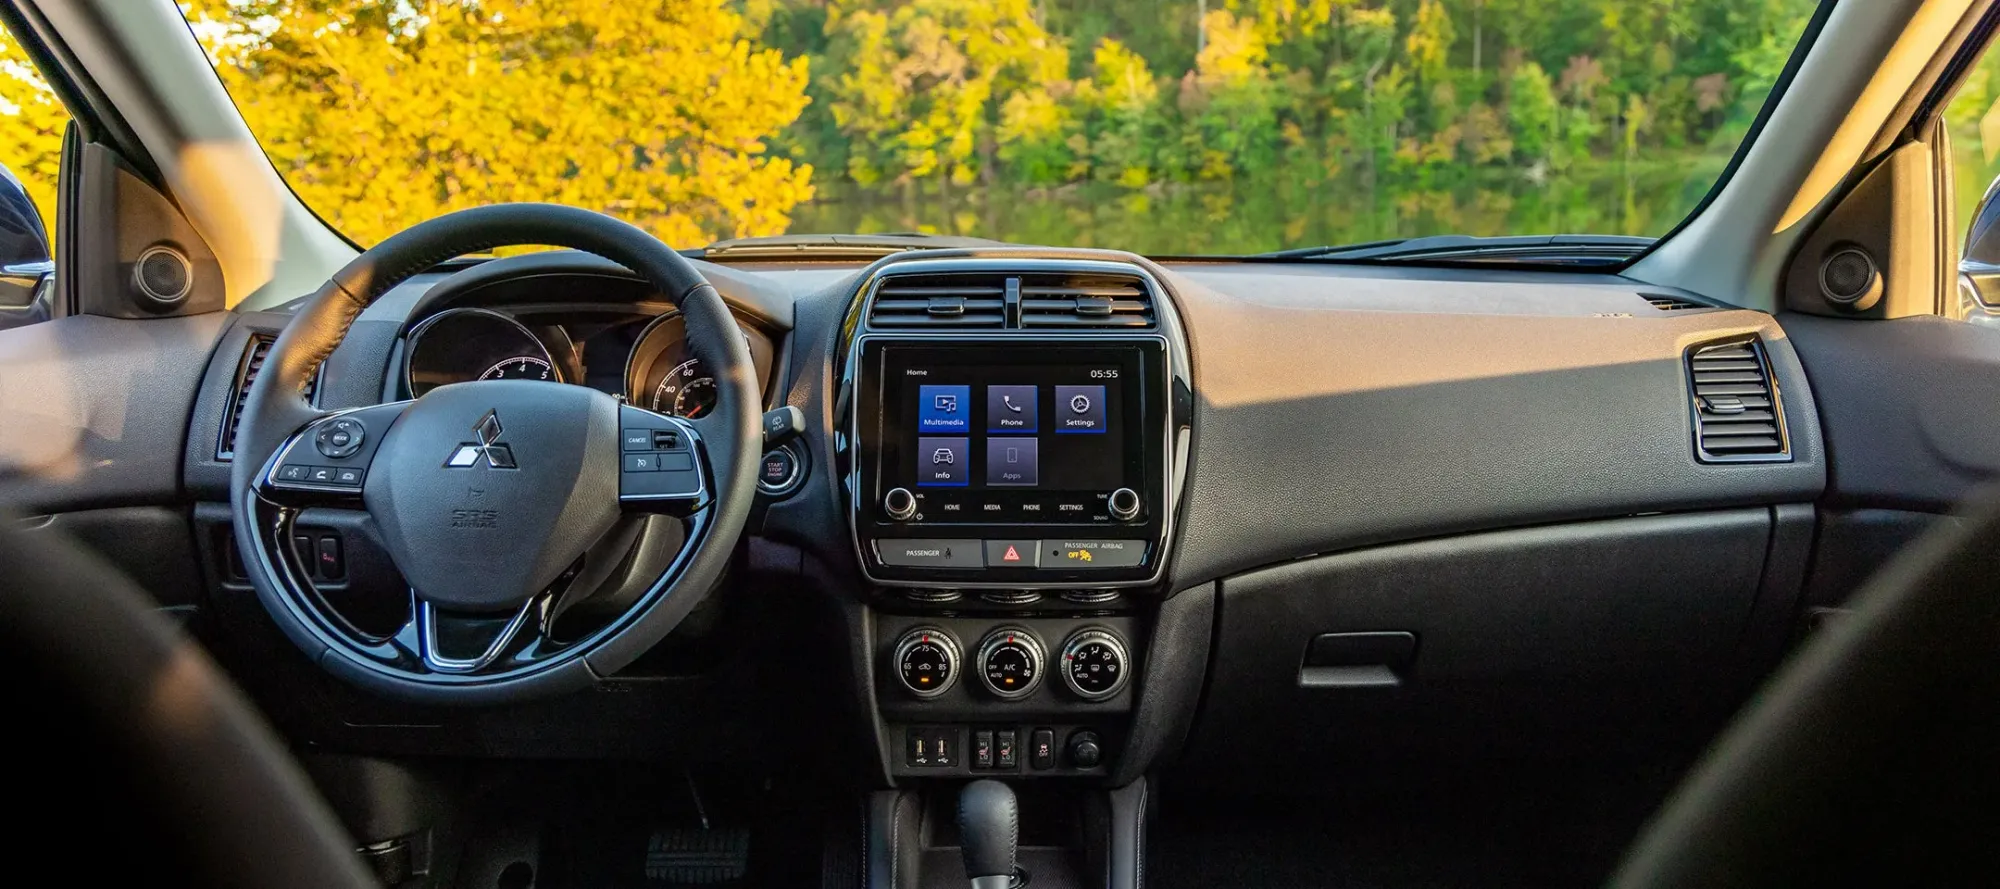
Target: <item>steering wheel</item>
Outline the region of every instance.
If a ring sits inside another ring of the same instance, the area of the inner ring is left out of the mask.
[[[748,349],[721,296],[681,254],[631,224],[587,210],[552,205],[507,203],[457,212],[416,225],[364,252],[324,284],[279,335],[241,406],[231,484],[235,539],[260,600],[289,638],[327,670],[370,690],[426,703],[488,703],[554,695],[578,689],[620,669],[665,637],[721,579],[745,523],[754,493],[761,402]],[[717,380],[717,408],[694,422],[643,410],[587,387],[544,381],[496,380],[446,384],[414,400],[325,413],[306,402],[304,389],[365,307],[408,278],[454,256],[510,245],[553,245],[591,252],[628,267],[669,299],[685,317],[690,348]],[[408,616],[394,632],[366,631],[348,619],[315,589],[290,542],[301,511],[315,506],[364,510],[410,590]],[[552,633],[558,617],[585,601],[612,603],[610,619],[572,639]]]

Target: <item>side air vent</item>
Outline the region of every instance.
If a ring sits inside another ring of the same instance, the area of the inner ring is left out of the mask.
[[[1756,462],[1785,462],[1791,459],[1779,395],[1762,342],[1755,337],[1692,347],[1686,357],[1692,391],[1697,457],[1704,463]]]
[[[1136,279],[1107,276],[1025,275],[1020,278],[1020,327],[1027,328],[1149,328],[1154,326],[1154,304],[1144,285]]]
[[[1678,297],[1661,294],[1639,294],[1656,309],[1663,312],[1680,312],[1710,309],[1714,307]]]
[[[257,333],[251,337],[235,376],[235,385],[230,394],[221,426],[216,459],[226,462],[233,459],[238,429],[240,425],[242,404],[249,390],[262,369],[274,340],[272,336]]]
[[[1007,295],[1009,280],[1006,275],[977,273],[953,273],[892,276],[886,277],[878,287],[868,317],[868,325],[877,328],[1001,328],[1007,326]]]

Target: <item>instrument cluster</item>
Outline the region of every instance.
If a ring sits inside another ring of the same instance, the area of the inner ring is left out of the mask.
[[[405,339],[403,394],[415,398],[443,385],[489,379],[529,379],[583,385],[617,396],[629,404],[688,419],[699,419],[714,410],[717,390],[714,378],[689,348],[685,321],[677,311],[649,312],[647,306],[594,305],[590,306],[531,306],[514,309],[462,306],[442,310],[412,327]],[[761,381],[767,381],[774,346],[767,335],[738,319]]]

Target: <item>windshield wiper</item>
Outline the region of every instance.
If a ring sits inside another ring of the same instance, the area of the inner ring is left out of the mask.
[[[739,259],[874,258],[904,251],[960,247],[1004,246],[1005,242],[981,238],[906,232],[870,235],[822,234],[785,235],[729,239],[718,241],[699,250],[684,252],[693,257],[708,259],[724,258]]]
[[[1650,247],[1655,240],[1647,237],[1604,235],[1469,236],[1463,235],[1432,236],[1302,248],[1254,254],[1243,258],[1263,260],[1324,260],[1344,262],[1410,262],[1431,261],[1557,264],[1562,265],[1609,265],[1629,260]]]

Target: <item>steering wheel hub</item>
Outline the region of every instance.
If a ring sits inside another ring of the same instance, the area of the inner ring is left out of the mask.
[[[550,382],[505,380],[447,385],[411,404],[386,435],[364,487],[364,502],[381,529],[383,543],[411,586],[427,601],[444,608],[472,612],[513,611],[546,587],[618,521],[618,404],[614,398],[596,390]]]

